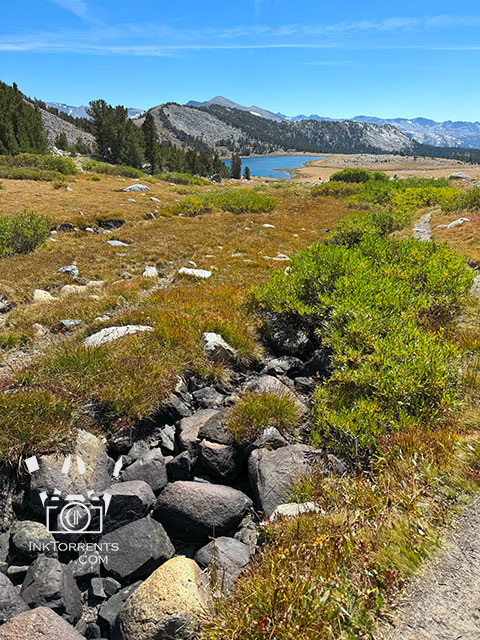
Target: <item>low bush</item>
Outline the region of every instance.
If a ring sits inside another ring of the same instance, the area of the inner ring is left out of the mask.
[[[322,196],[331,196],[337,198],[345,198],[362,191],[362,185],[357,183],[331,182],[315,185],[311,188],[310,193],[313,197]]]
[[[438,418],[447,415],[456,395],[454,360],[457,354],[456,348],[445,338],[442,327],[454,318],[463,297],[471,286],[472,276],[462,259],[445,246],[410,240],[385,239],[370,234],[354,246],[314,245],[293,258],[288,273],[276,272],[268,284],[255,290],[255,302],[263,309],[306,315],[317,325],[325,342],[331,348],[333,373],[330,379],[317,388],[315,439],[352,461],[365,463],[380,451],[382,436],[418,422],[423,427],[431,426]]]
[[[64,175],[73,175],[77,173],[77,168],[72,159],[59,156],[47,155],[23,154],[19,154],[15,156],[4,155],[0,156],[0,167],[23,168],[31,168],[55,172]]]
[[[288,395],[278,395],[270,393],[257,394],[253,392],[246,394],[238,401],[230,412],[227,427],[236,442],[243,444],[252,442],[259,437],[266,428],[275,427],[283,436],[292,434],[297,430],[300,416],[299,411],[294,399]]]
[[[11,255],[22,253],[27,253],[34,250],[38,246],[45,241],[48,235],[50,226],[48,219],[44,215],[39,215],[33,212],[25,211],[12,217],[4,217],[0,218],[0,257],[7,257]]]
[[[101,176],[97,174],[91,174],[86,177],[87,180],[92,181],[99,181],[101,180]]]
[[[480,188],[475,188],[467,191],[462,191],[456,190],[455,197],[442,203],[442,210],[447,213],[458,211],[465,211],[480,210]]]
[[[272,196],[247,189],[224,189],[216,191],[209,192],[203,195],[204,202],[216,209],[227,211],[238,214],[243,213],[259,213],[272,211],[278,203],[278,200]]]
[[[170,182],[175,184],[184,185],[195,185],[200,186],[210,184],[209,182],[197,176],[185,173],[175,172],[164,172],[166,173],[155,174],[154,177],[159,180]]]
[[[201,198],[196,196],[191,195],[183,198],[174,204],[172,210],[175,215],[183,215],[191,217],[211,211],[211,207]]]
[[[62,174],[56,171],[50,170],[46,170],[29,167],[1,166],[0,164],[0,178],[16,180],[50,181],[62,181],[63,183],[64,178]]]
[[[133,167],[121,165],[113,165],[93,160],[89,160],[83,164],[84,170],[91,171],[100,174],[104,174],[116,176],[120,176],[134,178],[142,178],[146,175],[140,170]]]
[[[338,181],[350,183],[365,183],[371,181],[384,181],[382,182],[390,181],[388,175],[382,172],[378,171],[373,172],[371,171],[359,168],[347,168],[335,173],[330,176],[330,181]]]

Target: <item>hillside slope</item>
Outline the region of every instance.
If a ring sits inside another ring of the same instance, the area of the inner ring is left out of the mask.
[[[94,136],[81,129],[44,109],[40,109],[44,127],[47,135],[49,146],[54,147],[56,138],[61,134],[65,133],[69,145],[74,145],[79,139],[90,147],[94,147],[95,143]]]

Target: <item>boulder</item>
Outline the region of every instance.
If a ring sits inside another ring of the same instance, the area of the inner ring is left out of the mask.
[[[129,186],[122,190],[125,192],[146,192],[151,190],[148,186],[141,184],[136,184]]]
[[[111,486],[105,492],[111,496],[109,507],[104,520],[104,526],[103,531],[107,533],[136,520],[143,518],[155,503],[155,496],[150,486],[145,482],[139,480],[137,481],[120,482]]]
[[[248,565],[251,555],[249,547],[245,544],[233,538],[227,537],[220,537],[201,548],[195,555],[194,559],[201,568],[210,570],[213,578],[218,586],[227,591],[232,589],[235,581]]]
[[[74,494],[86,496],[89,491],[101,492],[110,485],[113,466],[113,461],[107,456],[105,444],[94,435],[83,430],[79,430],[70,458],[70,471],[66,474],[61,472],[66,460],[64,455],[52,454],[26,459],[27,467],[30,463],[31,474],[30,493],[33,508],[43,515],[45,511],[39,495],[45,492],[48,496],[52,496],[55,490],[60,491],[62,497]],[[83,462],[84,469],[78,463],[79,459]]]
[[[287,375],[290,377],[294,377],[302,369],[303,365],[302,361],[300,359],[293,356],[283,356],[283,357],[272,359],[267,363],[262,372],[264,374],[272,375],[276,376]]]
[[[143,272],[143,277],[156,278],[158,278],[159,274],[157,268],[154,266],[145,266],[145,268]]]
[[[121,640],[196,640],[199,636],[200,619],[209,610],[208,589],[205,577],[194,561],[181,555],[170,560],[159,568],[127,599],[118,616],[114,638]]]
[[[180,423],[179,432],[179,440],[180,446],[183,450],[187,450],[194,459],[197,455],[200,440],[199,433],[208,423],[217,420],[221,414],[220,411],[212,409],[206,409],[196,412],[194,415],[183,418]]]
[[[465,180],[469,180],[471,179],[469,175],[466,174],[461,172],[456,172],[458,173],[452,173],[449,177],[450,180],[456,180],[454,179]]]
[[[307,513],[314,512],[318,512],[320,509],[315,502],[295,503],[287,503],[277,506],[271,515],[270,520],[275,520],[278,516],[291,517],[295,517],[302,514]]]
[[[120,590],[106,601],[100,608],[98,613],[99,621],[107,625],[112,628],[123,605],[130,595],[140,586],[141,582],[139,581]]]
[[[142,578],[151,573],[154,569],[174,555],[175,550],[163,527],[159,522],[147,517],[133,522],[102,537],[101,543],[107,545],[118,545],[118,551],[109,551],[104,566],[106,571],[118,580],[128,580]]]
[[[200,440],[204,439],[223,444],[234,444],[234,439],[233,437],[226,427],[227,417],[227,413],[224,409],[223,411],[217,411],[206,421],[202,425],[199,430],[198,435]]]
[[[97,220],[98,226],[104,229],[110,230],[114,230],[119,228],[125,224],[125,220],[118,218],[111,218],[109,219],[101,219]]]
[[[121,241],[113,239],[111,239],[107,240],[107,242],[110,246],[117,247],[128,247],[129,245],[128,243]]]
[[[79,273],[78,267],[74,264],[70,264],[72,265],[65,266],[58,269],[58,273],[64,273],[69,275],[75,278],[78,277]]]
[[[210,536],[224,535],[235,529],[252,506],[251,500],[243,493],[228,486],[186,481],[178,481],[168,485],[160,495],[153,511],[153,516],[160,521],[172,537],[183,542],[192,543],[199,543],[206,542]]]
[[[190,454],[188,451],[184,451],[169,461],[166,466],[169,481],[172,482],[180,480],[189,480],[192,472],[193,462]]]
[[[29,608],[7,576],[0,572],[0,625],[2,625]]]
[[[178,270],[179,275],[185,275],[200,279],[207,279],[211,277],[213,271],[207,270],[183,267]]]
[[[255,440],[254,445],[255,447],[260,448],[278,449],[279,448],[287,445],[288,443],[279,431],[274,427],[268,427],[263,430],[261,435]]]
[[[21,613],[4,625],[0,627],[0,640],[85,640],[83,636],[79,633],[67,622],[55,613],[52,609],[44,607],[41,607]]]
[[[161,490],[167,485],[167,474],[165,460],[160,449],[152,449],[133,463],[133,464],[126,468],[122,475],[122,479],[124,482],[140,480],[147,483],[155,493]]]
[[[0,533],[9,530],[15,519],[15,515],[13,506],[17,492],[17,484],[14,471],[13,473],[11,469],[4,468],[0,468]]]
[[[33,302],[35,303],[46,302],[54,300],[55,298],[47,291],[39,289],[35,289],[33,295]]]
[[[60,321],[59,326],[59,330],[62,331],[72,331],[83,323],[80,319],[65,319]]]
[[[203,333],[204,351],[208,358],[214,362],[229,364],[235,362],[237,351],[229,344],[224,340],[222,336],[216,333],[208,332]]]
[[[4,297],[0,295],[0,313],[6,313],[10,311],[13,307],[13,303],[8,300]]]
[[[88,347],[94,346],[93,347],[112,342],[124,336],[146,331],[148,332],[153,331],[153,328],[149,326],[131,325],[124,325],[126,326],[112,327],[107,327],[92,335],[85,339],[82,344]]]
[[[303,359],[307,358],[314,349],[314,344],[310,336],[310,331],[300,325],[298,319],[288,319],[280,317],[274,318],[269,331],[265,337],[267,343],[275,355],[280,356],[293,356],[297,358]]]
[[[322,459],[322,453],[310,446],[301,444],[296,444],[279,448],[275,450],[261,449],[254,450],[249,457],[248,468],[250,483],[254,494],[257,507],[269,517],[278,506],[288,501],[293,485],[312,470],[316,464],[321,464]]]
[[[75,227],[72,223],[66,222],[64,222],[57,227],[57,231],[64,232],[71,232],[75,231]]]
[[[307,361],[298,373],[302,377],[313,377],[324,378],[328,376],[330,372],[331,359],[330,354],[326,349],[318,349],[313,352]]]
[[[35,559],[40,555],[56,558],[58,554],[55,547],[55,538],[47,529],[45,525],[34,521],[19,521],[13,526],[11,543],[14,550],[24,558]]]
[[[205,470],[211,477],[216,479],[223,483],[226,483],[233,480],[239,473],[241,466],[238,450],[230,445],[213,442],[206,440],[202,440],[199,445],[199,461],[203,466]]]
[[[220,393],[213,387],[204,387],[204,388],[194,391],[192,395],[194,399],[198,404],[202,408],[216,408],[220,406],[223,402],[224,396]]]
[[[29,568],[25,577],[21,590],[21,595],[25,602],[32,608],[45,606],[51,609],[70,623],[75,624],[81,617],[83,608],[81,595],[70,568],[66,565],[60,563],[56,558],[39,557]]]

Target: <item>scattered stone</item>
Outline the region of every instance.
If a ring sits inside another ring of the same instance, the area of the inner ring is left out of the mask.
[[[277,261],[290,261],[290,259],[288,255],[282,253],[278,253],[277,256],[273,257],[272,260]]]
[[[145,219],[149,220],[156,219],[156,218],[155,214],[151,212],[147,212],[145,215]]]
[[[110,239],[106,241],[110,246],[119,247],[125,247],[129,246],[128,243],[123,242],[118,240],[112,239]]]
[[[193,462],[189,452],[184,450],[183,452],[176,456],[168,462],[166,466],[169,482],[182,481],[186,481],[190,479],[193,466]]]
[[[245,544],[233,538],[227,537],[220,537],[201,548],[193,557],[201,569],[208,569],[212,572],[216,583],[219,587],[228,592],[233,588],[235,581],[248,565],[251,555],[249,547]]]
[[[460,172],[456,173],[454,173],[449,176],[449,179],[452,180],[458,179],[463,180],[469,180],[471,179],[470,176],[464,173]]]
[[[258,394],[270,393],[271,394],[293,396],[291,390],[284,383],[274,376],[266,375],[261,375],[247,383],[244,388],[245,393],[252,392]]]
[[[64,222],[57,227],[57,231],[64,232],[71,232],[75,231],[75,228],[73,224],[66,222]]]
[[[104,532],[107,533],[128,524],[133,521],[143,518],[155,503],[155,496],[150,486],[146,483],[137,479],[136,481],[120,482],[113,485],[105,492],[111,496],[109,508],[104,520]]]
[[[219,410],[209,409],[197,411],[193,416],[186,417],[181,420],[179,430],[179,441],[181,448],[189,452],[192,458],[196,458],[198,450],[198,445],[200,441],[199,432],[209,421],[217,418],[220,414]]]
[[[319,512],[320,510],[319,506],[314,502],[307,502],[303,503],[287,503],[277,506],[271,515],[270,520],[274,520],[280,516],[291,517],[295,517],[299,515],[304,513],[315,512]]]
[[[327,377],[330,373],[330,368],[331,360],[329,352],[325,349],[318,349],[312,353],[310,357],[299,372],[302,377],[315,377],[323,379]]]
[[[248,468],[250,482],[257,506],[269,517],[280,504],[284,504],[289,495],[294,484],[304,475],[312,471],[314,464],[321,464],[322,456],[321,452],[308,445],[296,444],[279,448],[275,450],[261,449],[254,450],[249,457]]]
[[[124,280],[128,280],[132,278],[134,276],[128,272],[124,272],[123,274],[122,272],[121,278]]]
[[[275,228],[275,226],[270,224],[263,224],[262,226],[265,228]]]
[[[124,325],[126,326],[112,327],[108,327],[90,336],[84,340],[82,344],[87,347],[94,346],[100,346],[98,345],[109,343],[118,339],[126,335],[130,335],[146,331],[153,331],[153,328],[149,326],[131,325]]]
[[[175,638],[177,640],[192,640],[199,637],[200,619],[208,612],[209,601],[207,580],[196,563],[191,559],[180,556],[171,559],[159,568],[137,588],[127,600],[119,613],[116,626],[119,640],[166,640]]]
[[[16,552],[25,558],[35,559],[41,554],[55,558],[57,557],[57,552],[55,548],[55,537],[49,532],[44,524],[33,521],[19,521],[14,526],[12,532],[12,546]],[[38,549],[39,545],[43,550]]]
[[[448,229],[463,225],[466,221],[467,222],[471,220],[468,218],[462,217],[448,224],[447,227]]]
[[[204,440],[199,443],[199,460],[209,475],[222,483],[226,483],[233,480],[238,474],[240,470],[240,461],[238,451],[232,446]]]
[[[59,322],[59,329],[62,331],[71,331],[82,324],[82,321],[79,319],[66,319]]]
[[[251,501],[245,494],[228,486],[185,481],[179,481],[169,484],[159,496],[153,512],[154,517],[161,522],[166,529],[174,538],[187,543],[199,543],[206,542],[209,536],[226,534],[237,526],[252,505]]]
[[[76,631],[71,625],[49,608],[43,607],[37,608],[21,613],[0,628],[0,640],[85,640],[83,636]]]
[[[5,298],[2,296],[0,296],[0,313],[6,313],[10,311],[13,307],[13,303],[9,301]]]
[[[267,363],[262,372],[264,374],[272,375],[276,376],[287,375],[290,377],[294,377],[303,367],[303,363],[300,359],[293,356],[285,356],[273,359]]]
[[[228,343],[224,340],[222,336],[216,333],[208,332],[202,334],[204,344],[204,352],[213,362],[230,364],[234,362],[237,354],[237,351]]]
[[[154,266],[146,266],[143,272],[143,277],[156,278],[159,276],[157,268]]]
[[[150,189],[148,186],[141,184],[136,184],[129,186],[122,190],[125,192],[143,192],[150,191]]]
[[[265,336],[266,341],[275,355],[280,356],[292,356],[303,360],[309,356],[314,350],[314,345],[307,330],[293,321],[289,321],[285,320],[274,322],[271,327],[271,331]]]
[[[218,174],[213,174],[210,179],[212,182],[217,183],[221,183],[222,181],[222,179],[220,175]]]
[[[7,571],[7,576],[16,584],[23,581],[29,568],[29,565],[18,565],[9,565]]]
[[[235,539],[247,545],[252,555],[255,551],[257,546],[259,536],[256,525],[251,514],[247,514],[243,519],[237,531],[234,536]]]
[[[135,199],[131,198],[130,198],[126,201],[133,203],[137,202],[136,201]]]
[[[176,430],[174,426],[170,425],[166,425],[159,431],[159,442],[163,452],[167,452],[169,455],[175,451],[175,444]]]
[[[80,555],[77,559],[72,560],[68,565],[75,579],[82,579],[88,576],[99,576],[100,574],[101,560],[98,552],[94,551]]]
[[[303,376],[299,376],[294,379],[295,389],[300,393],[307,395],[311,394],[314,390],[318,383],[314,378],[305,377]]]
[[[121,227],[125,224],[125,220],[118,218],[113,218],[109,219],[103,219],[97,220],[99,227],[105,229],[109,230],[113,230],[117,229]]]
[[[71,192],[73,192],[73,189],[71,187],[67,186],[65,187],[66,191]]]
[[[152,489],[155,492],[161,491],[167,485],[167,474],[165,462],[163,455],[160,449],[153,449],[142,457],[126,468],[122,476],[122,481],[131,481],[140,480],[146,482]]]
[[[0,573],[0,626],[25,611],[29,608],[25,602],[20,596],[16,589],[8,577],[2,573]]]
[[[74,264],[70,264],[72,265],[65,266],[58,269],[58,273],[65,273],[75,278],[78,277],[79,273],[78,267]]]
[[[88,491],[93,489],[97,492],[101,492],[111,484],[111,472],[113,468],[113,461],[107,456],[105,444],[94,435],[83,430],[79,430],[70,458],[71,464],[68,474],[61,473],[65,462],[65,456],[57,454],[51,454],[39,456],[37,461],[40,468],[32,473],[30,485],[31,505],[43,516],[45,512],[39,496],[44,492],[49,496],[53,495],[55,490],[59,491],[62,496],[73,495],[87,495]],[[76,463],[79,457],[85,465],[84,473],[81,473]]]
[[[118,545],[118,551],[109,552],[104,565],[106,570],[114,577],[120,580],[129,580],[137,578],[142,578],[150,574],[154,569],[174,555],[175,550],[162,525],[151,518],[147,517],[133,522],[106,535],[101,539],[101,543],[107,545]]]
[[[21,595],[24,600],[31,608],[45,606],[51,609],[70,623],[75,624],[80,618],[82,614],[82,598],[70,568],[66,565],[60,563],[56,558],[39,557],[29,568],[21,589]]]
[[[272,426],[265,429],[257,440],[255,440],[254,445],[259,448],[265,447],[271,449],[277,449],[281,447],[285,446],[289,443],[286,440],[276,428]]]
[[[47,291],[39,289],[35,289],[33,295],[33,303],[46,302],[56,299]]]
[[[183,267],[178,270],[179,274],[190,276],[201,279],[207,279],[211,277],[213,271]]]

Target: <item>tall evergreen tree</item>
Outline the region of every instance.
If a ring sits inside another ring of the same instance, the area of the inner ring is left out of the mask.
[[[40,111],[39,109],[26,100],[25,96],[21,93],[16,84],[11,87],[0,81],[0,154],[9,154],[14,155],[22,152],[43,154],[48,152],[48,144]]]
[[[246,166],[244,172],[244,176],[245,180],[249,180],[251,179],[251,175],[250,170],[248,166]]]
[[[233,154],[232,158],[231,167],[231,177],[235,179],[240,179],[241,177],[242,162],[240,156]]]
[[[145,161],[150,164],[151,172],[154,175],[159,169],[160,154],[155,123],[153,116],[150,111],[145,115],[145,119],[141,127],[145,148]]]

